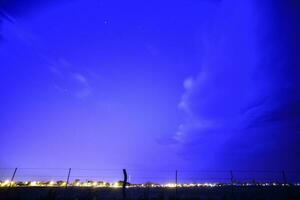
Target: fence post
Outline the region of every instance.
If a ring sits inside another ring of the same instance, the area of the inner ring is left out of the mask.
[[[231,169],[230,173],[231,181],[232,186],[234,182],[234,180],[233,171]]]
[[[12,186],[12,182],[13,182],[18,168],[15,168],[13,174],[11,178],[10,187]]]
[[[233,199],[234,197],[234,177],[233,172],[234,171],[230,170],[230,174],[231,184],[231,193]]]
[[[282,170],[282,176],[284,184],[285,185],[287,185],[287,180],[286,175],[284,170]]]
[[[177,190],[178,182],[178,170],[176,170],[175,173],[175,199],[179,199],[177,198],[178,196],[177,197],[178,192],[178,188]]]
[[[71,168],[69,168],[68,173],[66,184],[66,189],[68,186],[71,172]]]
[[[123,199],[126,199],[126,190],[127,178],[128,178],[126,169],[123,169],[123,174],[124,178],[122,187],[122,191]]]

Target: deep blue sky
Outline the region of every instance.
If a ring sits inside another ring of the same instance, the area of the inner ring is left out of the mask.
[[[0,84],[0,132],[1,136],[0,167],[66,167],[123,168],[186,169],[300,169],[300,114],[299,15],[299,2],[291,0],[264,1],[212,0],[160,1],[102,1],[96,0],[42,1],[1,1]]]

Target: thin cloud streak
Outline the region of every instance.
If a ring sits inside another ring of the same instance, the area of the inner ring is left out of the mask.
[[[49,67],[50,72],[53,74],[53,77],[55,81],[54,87],[60,92],[73,96],[79,99],[83,99],[87,98],[92,95],[92,91],[88,78],[84,74],[79,72],[75,70],[71,63],[63,59],[60,59],[57,63]]]

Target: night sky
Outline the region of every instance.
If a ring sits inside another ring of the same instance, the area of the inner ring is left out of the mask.
[[[0,147],[0,167],[58,167],[164,169],[252,169],[293,170],[300,169],[300,22],[300,1],[294,0],[247,1],[233,0],[138,1],[94,0],[39,1],[1,0],[0,45]]]

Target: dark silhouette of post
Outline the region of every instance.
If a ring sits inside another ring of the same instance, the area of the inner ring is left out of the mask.
[[[178,172],[176,169],[175,174],[175,199],[178,199],[178,194],[177,196],[178,192],[178,188],[177,190],[178,182]]]
[[[286,175],[284,170],[282,170],[282,176],[284,185],[287,185],[287,180]]]
[[[234,171],[230,170],[230,174],[231,186],[231,193],[233,199],[234,196],[234,177],[233,172]]]
[[[231,183],[233,186],[234,180],[233,171],[231,169],[230,173]]]
[[[13,182],[18,168],[15,168],[14,172],[11,178],[10,187],[12,186],[12,182]]]
[[[66,184],[66,189],[68,186],[71,172],[71,168],[69,168],[67,179]]]
[[[284,182],[283,186],[287,186],[288,183],[285,171],[283,169],[281,172],[283,180],[283,184]],[[285,190],[287,199],[290,199],[291,197],[291,191],[290,187],[285,187]]]
[[[123,199],[126,199],[126,188],[127,180],[128,178],[126,169],[123,169],[123,176],[124,176],[122,188]]]

